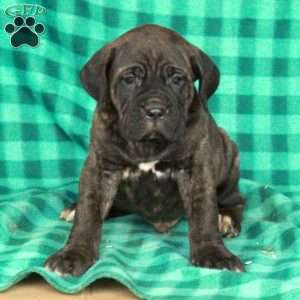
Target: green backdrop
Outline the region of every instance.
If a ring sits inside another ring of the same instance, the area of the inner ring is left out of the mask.
[[[300,205],[300,42],[300,2],[284,0],[256,1],[212,1],[130,0],[122,1],[72,0],[31,1],[46,7],[46,13],[35,18],[46,27],[38,46],[33,48],[27,45],[14,49],[10,44],[10,36],[3,28],[14,20],[4,12],[9,6],[24,3],[18,0],[5,0],[0,2],[0,193],[0,290],[4,290],[32,272],[37,272],[58,289],[65,292],[76,292],[97,278],[112,277],[122,282],[141,298],[154,299],[198,299],[200,295],[207,299],[249,299],[290,299],[300,297]],[[247,273],[241,274],[196,268],[188,263],[187,225],[184,219],[169,235],[159,235],[139,217],[134,215],[108,221],[105,225],[100,261],[81,278],[59,277],[45,270],[42,266],[45,259],[63,245],[71,226],[58,219],[59,211],[77,198],[79,173],[87,152],[91,119],[95,103],[82,88],[79,81],[79,70],[92,54],[102,46],[133,27],[147,23],[155,23],[174,29],[212,56],[221,71],[221,83],[216,93],[210,100],[210,109],[219,125],[224,128],[237,143],[241,152],[241,189],[247,198],[247,207],[241,236],[233,240],[226,240],[226,244],[247,263]]]

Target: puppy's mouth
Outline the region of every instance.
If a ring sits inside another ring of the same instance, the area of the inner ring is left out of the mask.
[[[148,144],[158,144],[162,145],[167,143],[168,141],[166,137],[160,133],[156,132],[154,132],[144,135],[140,141],[140,142]]]

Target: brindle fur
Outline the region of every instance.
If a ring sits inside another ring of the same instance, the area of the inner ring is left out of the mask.
[[[207,101],[217,88],[219,81],[219,72],[212,60],[202,51],[185,40],[175,32],[155,25],[144,25],[128,32],[98,51],[84,67],[81,73],[82,83],[90,95],[99,101],[94,114],[89,152],[80,177],[80,193],[72,230],[65,247],[49,258],[46,263],[47,267],[60,274],[82,275],[99,257],[99,246],[102,225],[106,216],[133,213],[139,213],[159,231],[166,231],[183,216],[187,217],[189,227],[190,257],[191,263],[197,266],[243,271],[244,267],[238,257],[234,255],[224,246],[222,235],[235,236],[239,233],[244,201],[238,189],[239,171],[239,158],[237,148],[222,129],[218,128],[207,108]],[[153,114],[157,106],[164,116],[153,120]],[[198,78],[202,83],[198,92],[193,84]]]

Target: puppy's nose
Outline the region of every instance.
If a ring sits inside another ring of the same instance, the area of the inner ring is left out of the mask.
[[[158,107],[154,107],[156,108],[146,109],[146,115],[148,118],[155,119],[161,118],[164,114],[164,109]]]
[[[147,118],[155,120],[161,118],[165,115],[166,111],[166,108],[162,105],[158,103],[152,104],[150,104],[145,107],[145,113]]]

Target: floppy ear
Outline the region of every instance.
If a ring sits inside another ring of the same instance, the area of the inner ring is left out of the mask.
[[[80,78],[83,86],[92,97],[97,100],[105,101],[108,97],[109,86],[108,81],[108,75],[109,67],[111,63],[113,54],[113,48],[109,45],[104,47],[95,53],[92,57],[83,67],[80,73]]]
[[[219,82],[220,75],[219,71],[217,67],[211,59],[203,51],[198,48],[193,46],[191,61],[192,68],[195,76],[194,80],[200,79],[200,85],[199,92],[201,99],[208,100],[210,96],[214,93],[218,86]]]

